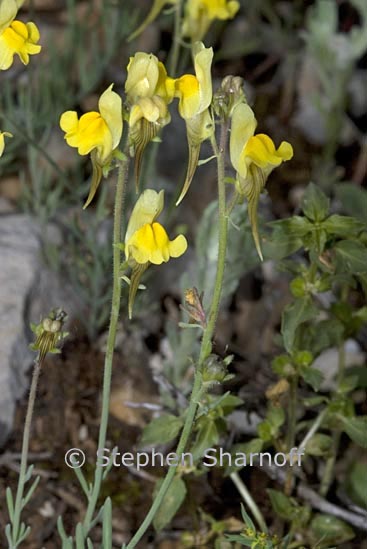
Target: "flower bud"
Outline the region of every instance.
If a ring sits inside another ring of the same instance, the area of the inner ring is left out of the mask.
[[[213,104],[215,112],[219,118],[227,118],[231,116],[234,108],[240,103],[246,103],[246,98],[243,89],[243,80],[241,77],[228,75],[222,81],[221,86],[214,95],[213,100]]]

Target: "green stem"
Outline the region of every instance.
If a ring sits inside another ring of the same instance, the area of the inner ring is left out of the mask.
[[[289,452],[294,446],[295,444],[297,421],[296,412],[297,407],[298,387],[298,377],[293,377],[290,383],[290,390],[288,410],[288,429],[286,445]],[[288,469],[287,476],[285,484],[285,491],[286,495],[290,495],[292,491],[293,469],[292,465]]]
[[[169,68],[169,72],[171,77],[175,77],[177,69],[180,48],[181,36],[181,20],[182,4],[182,0],[178,0],[175,7],[174,29],[172,46],[170,54]]]
[[[126,180],[127,179],[129,162],[127,158],[120,162],[117,181],[115,199],[114,218],[113,241],[113,286],[111,312],[104,369],[101,418],[99,432],[98,445],[98,449],[105,448],[106,442],[108,420],[113,358],[120,307],[121,291],[121,280],[120,275],[121,253],[120,249],[118,245],[121,241],[121,233],[124,193]],[[103,474],[103,467],[96,466],[93,486],[89,500],[83,526],[85,536],[88,534],[95,510],[100,491]]]
[[[326,496],[333,481],[334,475],[334,470],[340,443],[341,433],[341,429],[336,429],[332,434],[332,438],[333,442],[332,447],[332,451],[330,457],[327,459],[323,476],[320,488],[320,495],[324,497]],[[338,368],[337,387],[339,388],[343,380],[345,369],[345,348],[344,341],[342,341],[338,349]]]
[[[22,508],[22,503],[24,492],[25,481],[27,470],[27,465],[31,425],[39,377],[42,363],[38,357],[34,365],[26,415],[24,427],[22,446],[20,469],[14,511],[14,516],[12,522],[12,542],[13,544],[10,549],[16,548],[20,529],[20,520]]]
[[[261,512],[246,486],[243,482],[238,473],[235,472],[230,474],[230,477],[244,501],[252,513],[260,528],[261,532],[267,532],[267,527],[264,519]]]
[[[210,309],[208,323],[203,335],[198,363],[196,369],[194,383],[187,412],[183,429],[175,452],[179,457],[184,452],[190,435],[195,418],[199,400],[202,390],[202,369],[206,359],[211,351],[211,342],[214,334],[219,308],[224,275],[227,239],[227,235],[228,219],[226,215],[226,200],[224,176],[224,157],[226,146],[228,131],[228,124],[222,124],[220,147],[218,148],[214,135],[212,139],[213,151],[217,158],[218,184],[219,237],[218,248],[218,259],[214,291]],[[177,470],[177,466],[171,466],[168,471],[147,515],[139,528],[125,549],[133,549],[141,539],[149,527],[162,503]]]

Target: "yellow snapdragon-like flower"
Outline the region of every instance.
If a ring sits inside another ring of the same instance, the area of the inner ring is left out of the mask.
[[[163,226],[156,221],[163,209],[164,203],[164,191],[157,192],[148,188],[140,196],[135,205],[128,224],[125,239],[125,251],[126,259],[132,267],[132,271],[129,296],[129,317],[131,318],[134,299],[139,285],[140,278],[150,264],[160,265],[172,258],[180,257],[187,250],[187,243],[186,238],[182,235],[177,236],[174,240],[170,240]]]
[[[236,14],[239,9],[240,5],[238,1],[232,0],[188,0],[186,4],[185,15],[182,32],[184,36],[190,36],[193,42],[203,39],[213,21],[217,19],[222,20],[232,19]]]
[[[130,104],[134,104],[138,99],[146,97],[160,96],[167,104],[172,101],[174,94],[174,80],[168,76],[163,63],[159,61],[155,55],[142,52],[138,52],[131,58],[127,67],[127,78],[125,84],[125,91]]]
[[[5,137],[13,137],[13,135],[9,132],[1,132],[0,130],[0,157],[2,156],[4,151],[5,145]]]
[[[175,80],[175,96],[179,98],[179,113],[185,119],[186,125],[189,150],[189,157],[187,173],[182,191],[176,203],[177,206],[184,197],[190,185],[198,163],[201,145],[204,140],[209,138],[214,133],[214,124],[209,109],[212,99],[212,90],[211,67],[213,56],[213,52],[212,48],[205,48],[204,43],[198,42],[193,47],[195,75],[186,74]]]
[[[60,120],[60,127],[65,133],[65,139],[69,146],[77,148],[80,155],[86,155],[91,153],[91,157],[93,166],[93,174],[90,192],[84,208],[88,206],[94,196],[102,177],[102,171],[104,167],[108,166],[112,158],[114,152],[117,148],[121,139],[123,125],[122,112],[122,101],[119,95],[112,90],[113,84],[101,95],[98,104],[99,112],[94,111],[83,114],[79,119],[76,111],[67,111],[62,114]]]
[[[253,111],[247,104],[241,103],[235,107],[233,112],[230,142],[230,155],[232,164],[237,173],[237,179],[236,186],[239,196],[248,200],[248,213],[256,248],[261,259],[263,259],[259,240],[257,218],[257,208],[260,195],[272,170],[283,162],[291,159],[293,155],[293,149],[290,143],[283,141],[277,149],[270,137],[264,134],[254,135],[257,124]]]
[[[163,64],[155,55],[142,52],[138,52],[130,59],[127,69],[128,75],[125,85],[125,89],[128,101],[131,106],[129,120],[130,131],[129,135],[132,148],[132,153],[135,157],[135,178],[137,191],[143,152],[147,144],[157,135],[160,129],[171,121],[167,105],[173,100],[175,88],[175,80],[169,77]]]
[[[14,0],[2,0],[0,7],[0,70],[6,70],[13,64],[14,55],[18,55],[23,64],[27,65],[29,62],[29,56],[37,54],[41,51],[41,47],[38,43],[40,36],[37,26],[32,22],[24,23],[15,19],[17,12],[23,2]]]

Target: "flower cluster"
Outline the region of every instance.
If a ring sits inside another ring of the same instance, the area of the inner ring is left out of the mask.
[[[189,154],[188,164],[185,181],[176,205],[182,201],[188,190],[197,167],[202,142],[214,136],[213,112],[223,121],[231,121],[230,148],[230,158],[236,173],[235,189],[237,202],[248,201],[248,214],[257,251],[262,260],[257,224],[257,209],[259,197],[272,170],[293,156],[293,150],[289,143],[283,141],[277,149],[270,137],[264,134],[255,134],[256,120],[253,111],[246,102],[241,78],[229,76],[224,79],[221,87],[213,97],[211,71],[213,48],[206,48],[202,42],[197,42],[192,47],[195,74],[185,74],[176,78],[169,76],[163,63],[153,54],[138,52],[129,60],[125,85],[126,100],[124,105],[119,95],[109,86],[100,97],[97,111],[88,112],[79,117],[75,111],[68,111],[62,114],[60,121],[67,143],[82,155],[91,154],[93,168],[92,185],[84,208],[89,205],[95,194],[102,176],[107,174],[115,159],[127,159],[119,150],[123,127],[123,119],[127,120],[128,132],[125,141],[135,161],[135,176],[137,192],[143,152],[146,146],[171,119],[169,108],[174,99],[178,99],[178,110],[186,125]],[[163,209],[164,195],[148,188],[138,198],[128,223],[123,247],[126,259],[125,265],[131,268],[129,300],[129,317],[131,317],[134,300],[142,275],[151,264],[159,265],[186,252],[187,242],[182,234],[171,241],[165,229],[157,220]],[[208,16],[222,18],[235,11],[237,2],[215,2],[207,6]]]
[[[40,36],[37,26],[32,22],[25,23],[15,19],[19,8],[23,4],[23,0],[2,0],[0,4],[0,70],[7,70],[13,63],[14,55],[18,55],[22,63],[26,66],[29,62],[29,56],[40,53],[41,47],[38,43]]]

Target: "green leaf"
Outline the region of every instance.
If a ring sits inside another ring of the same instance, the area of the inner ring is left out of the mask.
[[[112,505],[111,500],[108,496],[103,506],[102,523],[102,536],[103,544],[102,542],[103,549],[112,549]]]
[[[327,216],[329,211],[329,200],[323,192],[316,184],[310,183],[306,189],[303,198],[302,208],[305,215],[311,220],[316,222],[320,222],[324,220]]]
[[[346,486],[348,494],[357,504],[364,508],[367,508],[367,464],[362,462],[353,463],[347,479]]]
[[[286,520],[291,521],[294,517],[297,510],[292,500],[281,492],[276,490],[271,489],[267,489],[273,509],[277,515]]]
[[[277,430],[284,424],[285,418],[285,413],[283,408],[279,406],[274,406],[270,405],[266,415],[266,418],[274,429]]]
[[[183,425],[183,422],[181,418],[168,414],[167,414],[155,419],[144,428],[140,444],[141,446],[157,444],[164,444],[174,439],[179,433]]]
[[[339,235],[337,236],[346,237],[355,235],[365,228],[365,224],[364,224],[352,217],[343,216],[335,214],[326,219],[322,224],[322,228],[326,230],[330,234]]]
[[[352,274],[356,274],[365,273],[367,270],[367,249],[363,244],[357,241],[343,240],[334,245],[334,249],[336,253],[337,267],[343,272],[349,272]]]
[[[329,453],[332,445],[332,439],[330,436],[320,433],[316,433],[307,443],[305,448],[306,454],[314,456],[323,456]]]
[[[239,464],[242,459],[242,454],[246,454],[246,464],[249,464],[250,454],[255,454],[261,452],[263,445],[263,440],[259,438],[255,438],[250,441],[245,443],[236,444],[232,446],[231,450],[231,454],[232,458],[231,461],[231,465],[226,468],[225,475],[226,476],[234,472],[241,470],[245,465]],[[236,466],[236,458],[238,463]],[[239,453],[241,455],[235,455]]]
[[[209,418],[205,418],[205,421],[201,421],[200,427],[199,427],[195,441],[191,450],[194,459],[197,459],[204,455],[205,451],[210,448],[211,448],[217,444],[219,440],[219,435],[216,423],[213,419]]]
[[[321,371],[315,368],[309,367],[302,369],[300,373],[302,378],[317,392],[320,388],[321,385],[324,378],[324,377]]]
[[[348,417],[337,415],[343,424],[343,429],[347,434],[354,442],[362,447],[367,449],[367,416],[353,417]]]
[[[310,526],[310,534],[314,543],[319,543],[322,539],[323,547],[327,547],[331,544],[341,544],[354,538],[355,536],[354,532],[350,526],[343,521],[331,515],[321,514],[317,514],[312,520]]]
[[[8,512],[10,520],[13,521],[14,511],[14,502],[12,492],[10,488],[11,487],[7,487],[6,492],[6,497]]]
[[[355,217],[365,223],[367,219],[367,191],[364,189],[354,184],[350,183],[341,183],[336,186],[336,194],[340,201],[341,201],[343,210],[348,214]]]
[[[306,297],[306,298],[296,300],[285,308],[283,312],[281,331],[285,347],[288,352],[292,352],[295,341],[296,331],[299,325],[314,317],[318,314],[318,310],[310,298]]]
[[[264,257],[268,259],[279,260],[289,256],[294,253],[301,248],[303,243],[301,238],[293,235],[290,233],[286,233],[280,230],[274,230],[270,237],[263,239],[262,244],[263,251]]]
[[[161,531],[166,525],[170,523],[185,499],[187,491],[184,481],[179,477],[175,477],[169,487],[161,505],[158,510],[153,521],[153,526],[157,532]],[[163,480],[157,482],[155,489],[155,495],[156,495],[163,481]]]
[[[274,228],[276,232],[293,235],[291,236],[295,237],[303,237],[309,232],[313,230],[313,225],[307,218],[300,216],[292,216],[292,217],[275,221],[269,223],[267,224]]]

